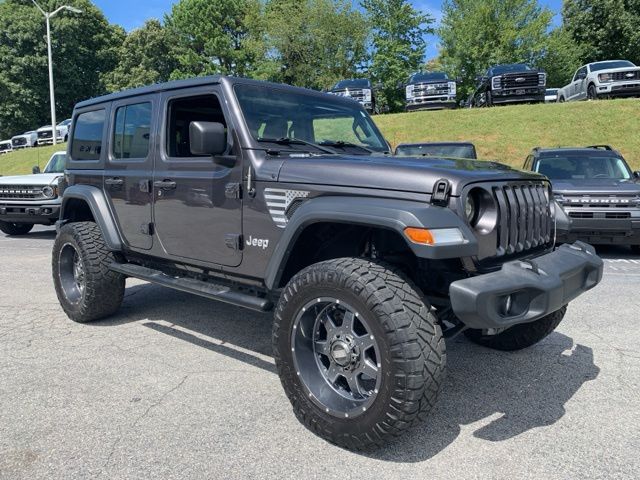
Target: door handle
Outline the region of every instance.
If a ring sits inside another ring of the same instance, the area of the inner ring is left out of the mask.
[[[121,186],[124,184],[124,180],[119,178],[106,178],[104,181],[105,185],[112,186],[112,187]]]
[[[154,187],[160,188],[165,190],[169,190],[176,189],[177,185],[175,181],[164,179],[166,180],[159,181],[155,181],[154,183]]]

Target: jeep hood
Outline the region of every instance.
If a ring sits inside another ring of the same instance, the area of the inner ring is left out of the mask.
[[[55,180],[64,175],[61,173],[43,173],[41,174],[37,174],[17,176],[0,177],[0,185],[9,185],[42,186],[51,185]]]
[[[440,158],[377,156],[326,156],[288,158],[283,162],[278,178],[278,182],[291,183],[328,185],[400,191],[430,194],[439,179],[448,179],[452,187],[452,195],[458,196],[465,185],[476,182],[518,180],[541,180],[546,178],[536,173],[519,170],[496,162],[462,159]]]
[[[584,194],[617,194],[626,195],[635,194],[640,195],[640,185],[634,180],[595,179],[572,179],[570,180],[552,180],[552,184],[554,193],[575,195]]]

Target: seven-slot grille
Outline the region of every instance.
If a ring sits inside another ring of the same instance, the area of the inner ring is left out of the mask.
[[[502,89],[519,89],[537,87],[540,85],[539,74],[537,73],[519,73],[517,74],[507,74],[502,76],[501,79]]]
[[[612,74],[613,78],[613,80],[617,81],[640,80],[640,71],[629,71],[625,72],[616,72]],[[629,76],[627,75],[632,74]]]
[[[492,193],[498,207],[497,238],[497,256],[512,254],[547,244],[552,240],[554,226],[551,212],[548,187],[545,183],[530,182],[500,185],[492,188]]]
[[[0,186],[0,199],[7,200],[35,200],[46,199],[42,191],[43,186],[38,186],[8,185],[4,186]]]

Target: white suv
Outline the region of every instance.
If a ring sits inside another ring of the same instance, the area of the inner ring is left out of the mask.
[[[558,93],[558,102],[582,100],[588,99],[592,100],[602,97],[627,96],[640,95],[640,68],[629,61],[623,60],[610,60],[591,63],[583,66],[577,70],[571,83],[561,89]]]

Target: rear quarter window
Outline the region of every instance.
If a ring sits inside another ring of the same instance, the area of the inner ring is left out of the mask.
[[[75,122],[71,147],[71,156],[74,161],[100,160],[102,149],[103,134],[106,116],[105,109],[101,109],[83,113],[78,116]]]

